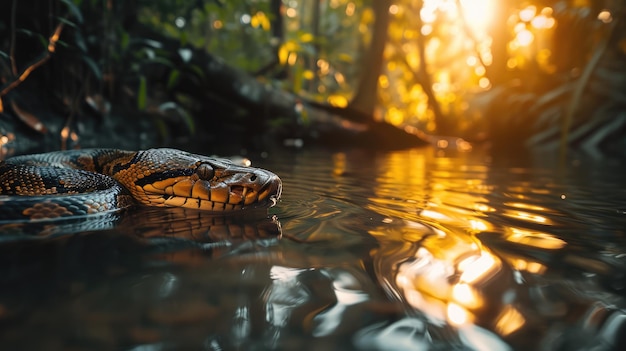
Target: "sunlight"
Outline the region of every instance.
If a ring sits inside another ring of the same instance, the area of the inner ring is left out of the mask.
[[[523,9],[519,12],[519,19],[525,22],[529,22],[535,17],[536,11],[536,7],[531,5]]]
[[[469,219],[470,227],[473,231],[482,232],[487,230],[488,228],[489,230],[488,223],[488,222],[476,219]]]
[[[507,241],[549,250],[561,249],[568,244],[566,242],[550,234],[536,231],[531,231],[520,228],[511,227],[507,229],[512,233],[506,237]]]
[[[517,33],[515,40],[519,45],[520,46],[526,46],[530,45],[533,41],[534,37],[533,33],[528,30],[524,29]]]
[[[486,29],[491,23],[493,21],[495,5],[493,0],[461,0],[461,3],[466,20],[471,28],[475,31],[481,31]]]
[[[530,261],[526,259],[517,258],[511,260],[511,264],[515,270],[521,271],[525,271],[534,274],[543,274],[547,270],[546,266],[538,262],[534,261]]]
[[[526,321],[524,317],[515,307],[511,306],[507,306],[500,314],[496,323],[495,329],[500,335],[505,336],[509,335],[519,329],[524,325]]]
[[[473,287],[468,284],[461,283],[453,286],[451,294],[453,299],[458,303],[466,307],[466,308],[475,309],[481,307],[483,303],[482,299],[478,293]]]
[[[496,271],[499,267],[499,265],[495,258],[490,254],[484,251],[478,256],[471,256],[458,263],[458,270],[462,273],[459,280],[464,283],[474,283],[488,274]]]
[[[553,225],[552,221],[547,218],[543,216],[523,211],[517,211],[507,210],[502,212],[506,216],[535,223],[549,225]]]
[[[457,325],[461,325],[466,324],[471,322],[471,316],[469,312],[465,309],[459,305],[455,303],[449,303],[447,309],[447,313],[448,319],[452,324]]]
[[[612,17],[611,12],[607,10],[603,10],[598,14],[597,18],[604,23],[609,23],[612,21]]]
[[[354,2],[351,2],[347,4],[345,12],[348,17],[353,16],[355,12],[356,6]]]
[[[493,20],[494,15],[494,0],[461,0],[461,4],[465,20],[469,26],[476,32],[483,31],[490,25]],[[446,14],[455,16],[459,13],[457,6],[456,1],[452,0],[425,0],[423,6],[420,11],[420,17],[424,24],[428,25],[436,21],[438,15]]]

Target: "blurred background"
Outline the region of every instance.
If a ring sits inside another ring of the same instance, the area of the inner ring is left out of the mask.
[[[31,0],[2,2],[0,9],[1,146],[9,153],[44,145],[44,149],[107,144],[130,147],[183,143],[199,138],[214,148],[226,143],[252,149],[273,141],[298,146],[306,142],[331,144],[337,142],[395,147],[450,141],[429,135],[453,136],[476,142],[487,142],[500,148],[543,147],[550,149],[572,147],[594,152],[622,153],[624,149],[626,85],[624,11],[623,2],[613,0],[523,1],[469,0],[325,1],[239,0],[157,1]]]

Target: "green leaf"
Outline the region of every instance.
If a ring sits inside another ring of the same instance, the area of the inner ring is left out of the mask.
[[[70,44],[66,42],[61,40],[58,40],[56,43],[56,45],[60,47],[67,48],[71,47],[71,45],[68,45]],[[48,43],[46,41],[46,48]]]
[[[139,79],[140,79],[137,97],[137,106],[139,110],[144,110],[146,109],[147,101],[147,81],[145,76],[140,76]]]
[[[127,32],[123,32],[120,36],[120,47],[122,50],[126,50],[128,47],[130,43],[130,37],[128,33]]]
[[[77,31],[75,34],[75,43],[76,47],[78,47],[82,53],[87,53],[88,50],[84,39],[81,33]]]
[[[169,115],[175,115],[176,117],[180,117],[187,127],[190,132],[194,134],[195,128],[195,124],[194,120],[190,114],[183,108],[175,102],[171,101],[163,103],[159,106],[159,110],[163,113],[166,113],[167,110],[172,110],[176,113],[169,113]]]
[[[200,78],[201,79],[205,79],[205,74],[202,68],[196,65],[191,65],[188,67],[194,74],[195,72],[196,76]]]
[[[177,83],[180,77],[180,71],[177,69],[173,69],[170,73],[167,84],[167,88],[170,89],[172,89]]]
[[[48,47],[48,39],[39,33],[28,30],[26,29],[20,28],[16,30],[16,33],[24,34],[28,36],[29,37],[35,37],[41,42],[43,47],[46,48]]]
[[[83,17],[81,12],[79,8],[70,0],[61,0],[61,2],[65,4],[67,7],[71,15],[76,19],[78,23],[83,23]]]
[[[91,71],[98,80],[102,80],[102,73],[100,68],[92,58],[88,56],[83,55],[82,58],[85,63],[90,69]]]
[[[58,21],[63,23],[68,26],[73,28],[77,28],[77,24],[75,22],[71,21],[66,18],[57,16],[56,18]]]
[[[148,39],[138,39],[137,42],[142,44],[148,47],[154,48],[155,49],[159,49],[163,48],[163,44],[160,42],[156,40]]]
[[[187,45],[189,40],[188,35],[186,31],[183,31],[180,36],[180,46],[183,47]]]

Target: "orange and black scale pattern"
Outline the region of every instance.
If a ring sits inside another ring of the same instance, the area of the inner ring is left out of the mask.
[[[137,203],[150,206],[181,207],[223,213],[264,206],[273,206],[281,195],[282,183],[274,173],[261,169],[236,165],[229,160],[197,155],[174,149],[153,149],[138,151],[129,151],[113,149],[85,149],[13,157],[0,163],[0,220],[33,220],[85,215],[119,210]]]

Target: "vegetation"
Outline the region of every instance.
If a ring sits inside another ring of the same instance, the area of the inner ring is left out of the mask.
[[[331,129],[348,129],[348,133],[391,125],[411,135],[438,134],[455,135],[474,140],[492,140],[498,147],[518,145],[580,147],[590,150],[623,150],[626,127],[626,90],[624,10],[622,2],[582,0],[471,0],[367,1],[353,0],[305,1],[257,0],[141,1],[58,0],[13,2],[0,4],[0,113],[0,132],[4,145],[15,135],[11,128],[59,134],[64,144],[84,134],[85,119],[107,119],[114,115],[144,116],[166,140],[200,134],[240,134],[243,141],[259,135],[304,136],[321,123],[329,124],[320,111],[329,111],[354,124],[336,123]],[[14,127],[3,125],[7,119],[20,121]],[[54,116],[62,120],[55,128]],[[54,111],[53,117],[41,111]]]

